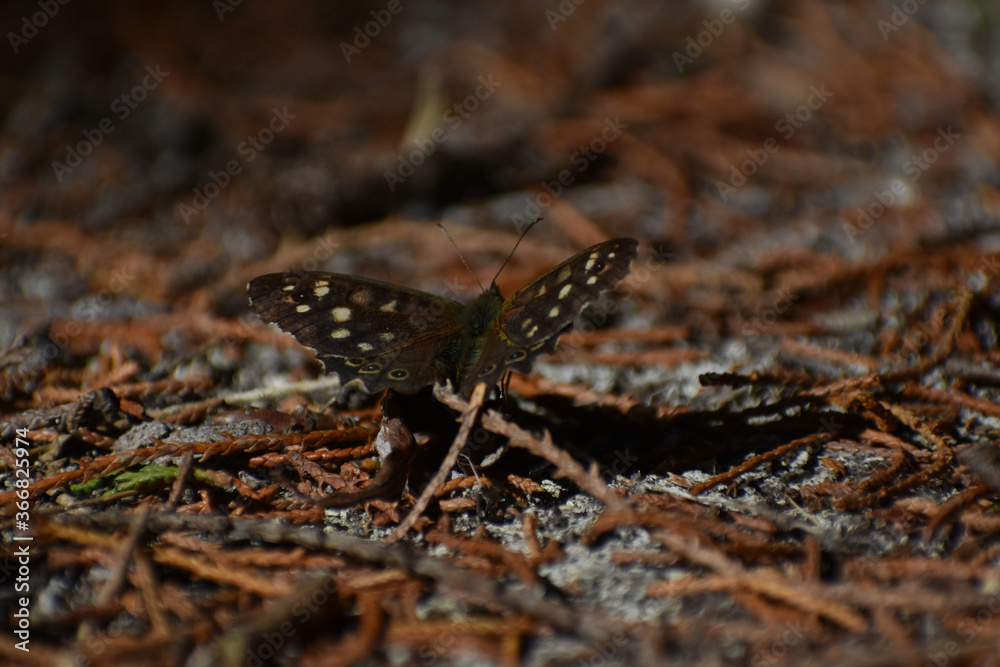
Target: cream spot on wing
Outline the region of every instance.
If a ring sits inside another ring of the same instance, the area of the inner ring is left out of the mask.
[[[529,317],[525,319],[522,323],[521,327],[522,331],[526,329],[532,325],[533,321],[533,319]]]
[[[330,337],[335,339],[346,338],[350,336],[350,331],[346,328],[341,328],[331,331]]]
[[[357,344],[358,349],[363,352],[368,352],[372,350],[373,346],[368,343],[362,342]]]
[[[371,300],[372,294],[370,290],[364,289],[360,289],[351,294],[350,299],[352,302],[358,305],[367,305]]]
[[[344,307],[336,307],[331,310],[331,316],[334,321],[339,322],[345,322],[351,320],[351,312],[350,308]]]
[[[592,276],[587,279],[586,283],[589,285],[593,285],[594,284],[598,281],[598,277],[596,276]]]
[[[558,295],[558,299],[562,299],[566,297],[572,289],[572,284],[566,284],[560,291]]]
[[[387,342],[391,342],[395,337],[394,333],[389,332],[385,332],[378,335],[381,341]]]
[[[381,306],[380,310],[384,312],[396,312],[397,299],[396,301],[395,299]]]
[[[309,312],[310,310],[310,306],[305,304],[301,304],[296,307],[296,312],[301,313]]]
[[[295,288],[295,283],[285,285],[282,289],[282,291],[286,292],[290,292],[294,290]]]
[[[560,306],[557,305],[552,307],[548,313],[548,317],[553,318],[558,316],[560,312]]]
[[[606,256],[610,259],[612,259],[615,257],[615,253],[613,251]]]
[[[545,295],[547,292],[547,287],[546,285],[542,285],[539,289],[536,294],[536,296],[540,297]]]
[[[595,252],[590,255],[587,262],[585,266],[585,270],[589,271],[593,266],[596,262],[599,254]]]
[[[531,338],[537,333],[538,329],[538,325],[535,325],[527,333],[528,338]]]
[[[556,281],[558,283],[563,283],[571,277],[572,273],[572,267],[566,267],[558,274]]]
[[[323,297],[329,293],[329,287],[325,286],[318,286],[314,288],[314,295],[317,299]]]

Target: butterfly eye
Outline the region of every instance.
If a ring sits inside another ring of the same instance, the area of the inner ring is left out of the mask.
[[[505,363],[510,364],[515,363],[522,360],[526,358],[527,354],[524,350],[518,350],[510,355]]]
[[[369,374],[374,373],[378,373],[382,368],[380,364],[375,363],[371,363],[358,370],[361,373],[367,373]]]
[[[486,367],[480,375],[480,377],[486,376],[492,373],[496,370],[497,366],[496,364],[491,364]]]
[[[401,369],[394,369],[388,373],[388,377],[393,380],[403,380],[409,377],[409,372],[405,370]]]

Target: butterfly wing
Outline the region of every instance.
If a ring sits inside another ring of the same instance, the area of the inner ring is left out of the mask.
[[[357,381],[371,394],[389,387],[405,393],[412,393],[435,382],[456,378],[454,355],[462,333],[455,320],[463,305],[431,294],[378,281],[337,274],[314,272],[288,272],[259,276],[247,284],[251,308],[264,320],[275,324],[317,354],[326,372],[337,374],[343,384]]]
[[[493,327],[487,332],[479,356],[459,378],[460,391],[467,395],[478,382],[494,383],[508,370],[526,371],[538,355],[554,350],[560,336],[568,331],[586,306],[599,299],[603,293],[613,289],[626,277],[637,254],[638,242],[630,238],[620,238],[598,244],[572,257],[517,292],[504,302]]]

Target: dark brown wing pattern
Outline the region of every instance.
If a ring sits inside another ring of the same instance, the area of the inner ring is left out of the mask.
[[[455,346],[462,333],[456,322],[462,304],[427,293],[373,280],[337,274],[314,272],[290,272],[264,275],[252,280],[248,286],[251,307],[262,319],[275,324],[317,354],[327,373],[336,373],[344,385],[356,380],[371,394],[389,387],[405,393],[411,393],[436,382],[454,378],[455,370],[447,367],[448,350]]]
[[[505,301],[494,326],[487,332],[478,357],[459,378],[460,393],[469,394],[477,382],[494,383],[509,370],[526,371],[538,354],[554,350],[559,337],[568,330],[587,305],[597,300],[606,292],[613,289],[628,275],[638,250],[638,241],[630,238],[620,238],[598,244],[572,257],[517,292]]]

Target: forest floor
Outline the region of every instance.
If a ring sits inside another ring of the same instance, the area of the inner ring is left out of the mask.
[[[995,665],[1000,651],[1000,95],[1000,14],[991,2],[599,2],[264,4],[217,1],[169,5],[6,2],[0,19],[10,50],[0,61],[0,604],[8,628],[0,642],[0,662],[22,665],[935,665]],[[593,244],[625,236],[640,241],[630,275],[527,373],[513,375],[505,395],[367,394],[325,375],[312,352],[250,312],[246,283],[263,274],[307,269],[363,276],[469,303],[481,290],[435,223],[443,224],[483,284],[502,266],[526,224],[540,217],[496,280],[506,296]],[[347,493],[360,495],[342,508],[320,504]]]

